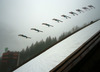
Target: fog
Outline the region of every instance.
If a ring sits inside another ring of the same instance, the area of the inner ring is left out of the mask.
[[[0,57],[4,50],[7,46],[11,51],[21,51],[24,47],[24,49],[28,46],[30,46],[33,42],[33,45],[36,41],[45,40],[48,36],[55,37],[59,37],[62,33],[70,30],[75,26],[81,26],[87,23],[88,23],[93,20],[100,18],[100,13],[99,15],[100,9],[99,5],[100,1],[100,0],[74,0],[76,1],[70,0],[0,0]],[[80,13],[76,12],[76,9],[83,9],[81,8],[86,6],[91,5],[95,6],[95,9],[91,9],[87,11],[83,10],[84,12],[85,13]],[[39,33],[35,31],[30,30],[31,28],[35,28],[39,29],[43,31],[43,33]],[[31,39],[27,39],[22,37],[17,36],[20,34],[23,34],[27,36],[31,37]],[[55,18],[59,19],[63,21],[63,23],[58,23],[52,20],[54,18]],[[63,14],[67,15],[71,17],[71,19],[66,19],[60,16]],[[48,23],[54,26],[55,27],[48,27],[41,24],[43,23]],[[78,16],[74,16],[68,13],[71,11],[78,13]]]

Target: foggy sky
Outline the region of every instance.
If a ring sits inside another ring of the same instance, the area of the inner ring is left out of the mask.
[[[99,6],[100,0],[74,0],[76,1],[70,0],[0,0],[0,55],[4,52],[4,48],[7,47],[12,51],[19,51],[26,47],[31,45],[33,42],[33,44],[37,41],[39,41],[43,39],[45,40],[48,36],[55,37],[55,36],[57,37],[61,35],[64,32],[68,31],[73,27],[77,25],[78,26],[82,26],[84,24],[96,19],[100,18],[100,8]],[[91,9],[90,11],[85,11],[85,13],[79,13],[74,10],[77,9],[83,9],[81,8],[89,5],[92,5],[96,7],[95,9]],[[24,34],[30,37],[32,37],[32,39],[26,39],[18,36],[18,34]],[[43,33],[39,33],[34,31],[29,30],[32,28],[36,28],[39,29],[43,31]],[[51,20],[54,18],[55,18],[59,19],[63,21],[63,23],[58,23],[54,21]],[[42,25],[42,23],[48,23],[54,26],[55,27],[47,27]],[[78,16],[74,16],[69,14],[70,11],[73,11],[79,14]],[[67,15],[71,17],[71,19],[66,19],[60,16],[63,14]]]

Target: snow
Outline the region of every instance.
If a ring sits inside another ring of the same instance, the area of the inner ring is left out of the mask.
[[[100,21],[97,22],[87,27],[76,33],[64,40],[54,46],[43,53],[35,58],[31,60],[14,71],[15,72],[49,72],[51,70],[57,65],[74,51],[79,47],[91,37],[97,32],[100,30]]]

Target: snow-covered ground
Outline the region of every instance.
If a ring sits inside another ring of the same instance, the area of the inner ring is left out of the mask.
[[[68,56],[80,46],[85,42],[97,32],[100,30],[100,21],[97,22],[91,25],[76,33],[66,39],[59,43],[54,46],[43,53],[35,58],[31,60],[25,64],[14,71],[15,72],[48,72],[52,69],[57,65]]]

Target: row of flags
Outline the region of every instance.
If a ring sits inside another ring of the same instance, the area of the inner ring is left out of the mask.
[[[88,5],[88,7],[82,7],[82,9],[76,9],[77,12],[82,13],[83,12],[84,13],[84,11],[83,10],[87,11],[91,9],[95,9],[95,7],[93,5]],[[26,39],[31,39],[31,37],[29,37],[23,34],[20,34],[18,36],[20,36],[26,38]],[[47,23],[42,23],[42,25],[48,26],[48,27],[55,27],[52,25]],[[32,28],[30,30],[33,30],[38,32],[44,32],[43,31],[36,28]],[[60,22],[63,22],[62,20],[59,20],[60,19],[54,18],[52,20],[57,22],[60,23]],[[72,14],[73,16],[78,15],[78,13],[74,12],[73,11],[69,12],[69,14]],[[66,19],[71,19],[71,17],[66,15],[61,15],[61,17],[67,18]],[[83,9],[83,10],[82,9]]]

